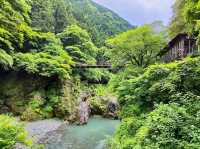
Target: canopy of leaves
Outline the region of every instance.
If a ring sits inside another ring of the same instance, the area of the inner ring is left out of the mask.
[[[27,133],[24,128],[23,125],[17,122],[16,119],[10,117],[5,115],[0,115],[0,148],[5,149],[9,149],[13,147],[16,143],[22,143],[31,145],[31,142],[27,140]]]
[[[66,51],[67,51],[72,58],[76,65],[84,65],[82,64],[89,65],[95,65],[97,62],[96,58],[97,58],[99,50],[93,43],[90,36],[87,31],[76,25],[72,25],[68,27],[61,33],[57,34],[57,37],[60,38]],[[74,69],[73,72],[74,75],[78,75],[77,74],[82,77],[81,78],[82,80],[86,80],[91,82],[95,82],[99,81],[103,79],[107,80],[109,78],[109,74],[108,72],[104,70],[94,69]]]
[[[109,47],[111,47],[110,51],[109,51],[113,64],[121,66],[129,65],[142,67],[146,67],[151,64],[154,63],[161,48],[163,46],[164,40],[161,35],[154,32],[150,26],[146,25],[145,26],[139,27],[135,29],[122,33],[113,38],[108,40],[107,42]]]
[[[90,0],[67,0],[67,2],[70,1],[71,3],[72,8],[72,12],[74,16],[78,22],[79,25],[87,30],[92,35],[92,39],[96,45],[101,46],[107,38],[111,36],[127,30],[133,27],[133,26],[113,12],[106,8],[97,4]]]
[[[42,48],[41,50],[42,52],[21,53],[20,52],[15,54],[14,57],[15,65],[14,63],[14,68],[17,70],[24,70],[29,73],[36,74],[47,77],[57,76],[61,79],[64,79],[69,78],[70,66],[69,64],[72,64],[71,57],[65,52],[61,46],[51,44],[53,45],[48,45]]]
[[[72,26],[67,27],[63,32],[57,35],[58,38],[60,38],[66,51],[70,54],[75,62],[80,64],[96,64],[96,59],[95,59],[97,51],[97,47],[93,44],[89,35],[87,31],[83,29],[76,25],[72,25]]]
[[[12,0],[14,1],[1,0],[0,3],[0,7],[1,11],[0,16],[0,48],[5,50],[8,51],[22,47],[23,41],[23,36],[20,32],[19,26],[23,25],[21,24],[26,24],[30,23],[30,19],[28,14],[30,10],[30,8],[24,0]]]
[[[193,35],[198,36],[198,41],[200,38],[200,31],[199,33],[200,25],[200,1],[198,0],[192,1],[194,0],[188,0],[187,2],[186,0],[185,9],[185,16],[187,21],[190,28],[189,32]]]
[[[105,39],[112,35],[125,31],[133,27],[128,22],[118,16],[118,15],[111,11],[95,3],[90,0],[47,0],[31,0],[32,7],[31,12],[32,26],[42,31],[48,32],[49,31],[56,33],[60,33],[69,25],[76,24],[87,30],[92,36],[92,40],[96,45],[100,46],[104,43]]]
[[[160,149],[170,148],[168,149],[179,148],[188,149],[186,148],[196,149],[200,147],[199,140],[199,133],[200,127],[199,123],[200,97],[199,83],[200,78],[199,65],[199,57],[194,58],[187,58],[182,61],[166,64],[158,64],[147,67],[144,73],[138,76],[133,77],[121,82],[118,88],[119,100],[122,107],[122,116],[124,120],[115,137],[115,142],[118,142],[118,146],[124,149],[136,149],[141,148],[152,149],[162,148]]]
[[[171,36],[173,37],[177,35],[179,33],[185,33],[183,32],[189,33],[192,35],[197,36],[199,33],[199,15],[200,17],[199,10],[200,9],[199,2],[200,4],[199,0],[176,0],[173,7],[174,13],[174,14],[171,21],[169,29],[170,33]]]
[[[30,10],[30,6],[28,4],[26,0],[8,0],[10,1],[1,0],[0,3],[1,10],[0,15],[1,19],[0,20],[0,64],[2,68],[6,69],[23,70],[29,73],[33,73],[44,76],[48,77],[57,76],[61,79],[65,78],[65,77],[69,76],[70,69],[70,65],[72,65],[72,61],[70,57],[67,52],[63,49],[62,45],[59,39],[56,38],[54,34],[50,33],[44,33],[33,31],[33,29],[29,26],[30,22],[29,14]]]
[[[0,49],[0,66],[2,66],[4,70],[5,68],[6,70],[12,67],[13,65],[13,58],[4,51],[5,50]]]
[[[186,0],[175,0],[175,2],[173,6],[173,18],[172,16],[169,28],[169,31],[170,35],[172,38],[178,34],[181,33],[187,32],[188,28],[188,24],[186,19],[185,16],[185,10]]]
[[[64,0],[58,0],[60,1],[54,0],[34,0],[30,2],[32,7],[31,12],[32,25],[33,27],[45,32],[46,32],[50,31],[55,33],[59,33],[63,31],[65,27],[71,24],[75,23],[75,20],[71,11],[72,11],[71,8],[70,3]]]

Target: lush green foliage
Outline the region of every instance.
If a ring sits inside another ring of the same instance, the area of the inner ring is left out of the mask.
[[[4,67],[2,68],[4,69],[8,69],[12,67],[13,65],[13,58],[3,50],[1,48],[0,51],[0,66]]]
[[[187,22],[185,18],[185,8],[186,0],[176,0],[173,6],[173,16],[170,23],[169,30],[170,36],[173,37],[177,35],[179,33],[187,32],[188,30],[188,26]]]
[[[184,33],[186,32],[196,36],[199,34],[199,8],[200,10],[199,4],[199,0],[176,0],[173,7],[174,11],[174,14],[169,28],[170,34],[173,37],[177,35],[179,33]]]
[[[84,23],[80,23],[74,18],[78,17],[72,9],[76,9],[72,2],[67,0],[48,0],[44,1],[40,0],[0,0],[0,54],[0,63],[1,75],[5,77],[8,81],[5,87],[1,87],[0,98],[1,106],[5,106],[7,111],[12,110],[24,120],[33,120],[46,118],[50,118],[54,116],[61,117],[68,117],[74,111],[74,101],[72,88],[69,84],[73,84],[72,81],[68,84],[65,81],[69,79],[72,72],[74,78],[78,75],[82,79],[88,81],[88,80],[96,82],[109,79],[109,73],[107,70],[93,69],[71,69],[71,66],[79,64],[90,64],[95,65],[97,62],[97,57],[100,56],[102,61],[104,57],[100,49],[97,48],[87,30],[93,25],[88,26],[86,17]],[[9,77],[10,76],[14,78],[8,80],[4,74],[8,72]],[[34,92],[40,92],[42,94],[39,98]],[[19,74],[25,76],[24,80],[17,76]],[[120,28],[119,31],[129,28],[127,25],[124,29]],[[85,27],[84,30],[75,23]],[[9,102],[9,105],[4,105],[5,102]],[[89,5],[92,2],[87,1]],[[18,87],[16,87],[18,82],[19,83]],[[119,19],[123,22],[125,20]],[[96,5],[92,7],[96,8]]]
[[[56,35],[59,39],[60,38],[66,51],[67,51],[72,58],[75,63],[75,65],[84,65],[82,64],[89,65],[93,65],[97,64],[97,60],[95,59],[99,56],[98,54],[100,50],[94,45],[90,36],[87,31],[83,29],[76,25],[73,25],[68,27],[61,33]],[[74,75],[80,75],[82,80],[86,80],[94,82],[97,82],[103,80],[108,80],[109,78],[109,72],[103,69],[74,69],[73,72]]]
[[[114,139],[118,146],[123,149],[143,149],[141,148],[155,149],[159,148],[163,149],[182,148],[186,149],[188,148],[195,149],[200,147],[199,140],[199,132],[200,128],[199,121],[199,111],[200,97],[199,82],[200,77],[199,66],[199,57],[194,58],[187,58],[182,61],[166,64],[157,64],[146,68],[144,73],[138,76],[124,80],[117,89],[119,96],[119,100],[122,107],[121,117],[124,119],[121,126],[118,130]],[[114,149],[115,143],[110,146]]]
[[[61,46],[57,45],[48,45],[42,49],[41,48],[42,52],[34,53],[16,53],[14,56],[14,60],[15,62],[14,67],[18,70],[24,69],[25,71],[29,73],[38,74],[42,76],[50,77],[54,76],[58,76],[60,79],[69,78],[68,72],[70,71],[70,67],[69,62],[72,64],[71,58],[69,56],[62,48]]]
[[[92,41],[97,45],[101,47],[104,42],[106,38],[110,36],[127,30],[132,27],[130,24],[111,11],[95,3],[90,0],[48,0],[43,1],[41,0],[31,0],[31,4],[32,8],[31,12],[32,26],[42,31],[48,32],[48,31],[56,33],[63,32],[66,27],[70,25],[75,24],[79,25],[88,31],[92,36]]]
[[[129,23],[118,16],[118,15],[111,11],[95,3],[90,0],[70,0],[72,7],[72,11],[74,15],[74,16],[78,22],[79,26],[80,25],[88,31],[92,35],[92,39],[98,46],[102,46],[102,45],[107,38],[118,33],[125,31],[131,28],[133,27],[129,24]]]
[[[139,120],[131,118],[132,121],[128,123],[123,122],[122,128],[118,133],[118,136],[120,136],[120,133],[122,138],[119,138],[121,141],[123,149],[143,149],[141,148],[148,149],[156,149],[158,148],[165,149],[190,148],[194,149],[199,148],[200,144],[199,143],[199,120],[196,120],[193,116],[188,114],[184,108],[179,107],[176,105],[161,105],[158,107],[146,117],[146,119],[141,122]],[[128,140],[124,139],[128,137]],[[124,127],[126,129],[122,129]]]
[[[111,58],[113,63],[120,66],[124,66],[129,65],[141,67],[146,67],[151,64],[155,62],[158,53],[163,45],[164,41],[161,35],[158,34],[154,32],[150,26],[146,25],[146,26],[139,27],[135,29],[131,30],[128,31],[118,35],[112,39],[108,40],[108,44],[111,48],[110,52]]]
[[[29,25],[30,19],[28,14],[30,11],[30,7],[25,0],[15,1],[6,1],[2,0],[1,3],[2,10],[1,15],[0,29],[0,33],[1,51],[0,50],[1,61],[0,63],[2,67],[7,69],[12,68],[16,70],[23,70],[29,73],[39,74],[39,75],[48,77],[57,76],[61,79],[66,78],[69,76],[70,69],[70,65],[72,65],[72,61],[67,52],[63,50],[60,40],[56,38],[54,34],[48,33],[40,33],[32,30],[32,29]]]
[[[4,50],[8,51],[22,47],[24,38],[23,39],[23,35],[20,31],[20,28],[18,28],[22,25],[25,25],[30,22],[30,19],[28,14],[30,9],[29,5],[23,0],[12,0],[14,1],[1,0],[0,3],[1,7],[1,11],[0,16],[1,17],[0,22],[0,44],[1,44],[0,48]]]
[[[13,147],[16,143],[23,143],[27,145],[31,145],[32,143],[31,141],[26,139],[27,135],[27,133],[23,127],[23,125],[17,122],[16,119],[10,117],[5,115],[0,115],[0,148],[3,149],[9,149]]]
[[[61,40],[65,48],[68,52],[73,58],[73,59],[76,63],[94,64],[96,63],[96,59],[95,58],[97,50],[96,46],[92,43],[91,39],[87,31],[83,29],[76,25],[72,25],[72,26],[67,27],[63,32],[57,35]]]
[[[65,27],[71,24],[75,23],[75,19],[74,19],[69,1],[62,0],[56,1],[58,0],[44,0],[46,1],[40,0],[35,0],[31,1],[31,7],[32,5],[31,14],[32,26],[42,31],[46,32],[51,31],[49,32],[59,33],[63,31]]]
[[[199,13],[200,7],[200,1],[198,0],[192,1],[194,0],[188,0],[187,2],[186,0],[185,7],[185,17],[188,23],[189,28],[190,26],[189,30],[190,28],[189,32],[193,35],[198,36],[198,41],[200,38],[200,31],[199,33],[200,25]]]

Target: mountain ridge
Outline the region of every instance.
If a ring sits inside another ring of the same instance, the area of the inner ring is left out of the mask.
[[[109,37],[128,30],[129,29],[134,27],[129,22],[122,18],[116,13],[109,9],[90,0],[58,0],[60,1],[52,0],[34,0],[36,1],[31,0],[32,8],[31,15],[32,23],[32,27],[33,27],[44,32],[53,32],[57,34],[61,32],[68,26],[73,24],[77,24],[81,27],[85,29],[91,34],[93,42],[98,46],[102,46],[105,40]]]

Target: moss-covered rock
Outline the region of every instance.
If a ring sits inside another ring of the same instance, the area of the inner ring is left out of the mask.
[[[68,120],[72,119],[69,117],[74,115],[76,111],[75,110],[76,104],[77,102],[75,96],[76,96],[75,93],[76,93],[74,83],[73,85],[73,81],[68,81],[70,80],[66,81],[65,81],[60,84],[60,93],[59,102],[56,106],[54,112],[57,117],[63,117]]]
[[[6,113],[10,112],[21,117],[22,120],[31,121],[40,119],[56,117],[68,119],[71,119],[71,115],[74,115],[74,111],[76,103],[75,97],[75,89],[74,84],[72,80],[64,81],[61,82],[58,78],[48,78],[32,75],[22,72],[1,72],[0,75],[1,78],[0,83],[1,84],[0,89],[0,113]]]
[[[39,77],[20,72],[1,72],[0,75],[1,78],[0,83],[1,84],[0,89],[0,97],[1,105],[6,107],[15,114],[18,115],[25,111],[26,106],[25,105],[29,103],[30,99],[32,99],[33,93],[32,95],[33,92],[42,90],[46,85],[48,81],[48,79],[46,79]]]

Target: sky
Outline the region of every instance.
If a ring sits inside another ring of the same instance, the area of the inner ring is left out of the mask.
[[[168,24],[172,15],[172,7],[174,0],[92,0],[112,10],[122,17],[123,18],[130,22],[133,25],[141,25],[151,23],[156,20],[161,20],[166,25]]]

